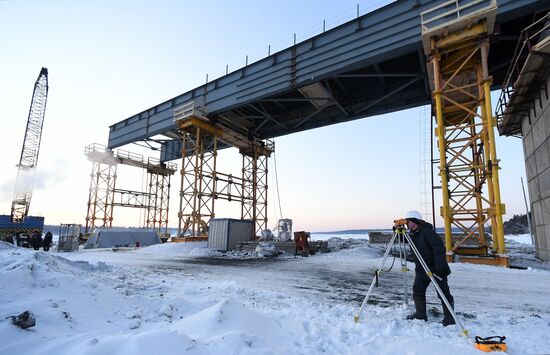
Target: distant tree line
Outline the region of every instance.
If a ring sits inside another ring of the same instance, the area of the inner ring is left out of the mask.
[[[504,227],[504,235],[510,235],[525,234],[529,233],[529,229],[528,222],[526,213],[519,215],[515,215],[507,221],[503,223]],[[491,226],[487,226],[486,231],[491,234]]]

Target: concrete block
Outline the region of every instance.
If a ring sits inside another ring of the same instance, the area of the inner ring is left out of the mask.
[[[529,133],[523,136],[523,143],[525,155],[525,157],[530,158],[533,153],[534,153],[533,140],[533,136],[532,132],[529,132]]]
[[[524,117],[522,121],[522,137],[524,137],[530,133],[532,128],[531,124],[529,121],[528,117]]]
[[[541,224],[550,225],[550,198],[547,198],[543,200],[542,199],[541,204],[542,222]]]
[[[529,200],[532,203],[541,199],[540,195],[540,191],[538,181],[538,179],[534,178],[536,179],[533,179],[528,182]]]
[[[540,246],[540,242],[537,236],[537,228],[535,227],[533,227],[533,230],[532,230],[534,242],[535,249],[538,249]]]
[[[536,123],[533,124],[533,128],[532,132],[533,138],[533,148],[536,150],[545,142],[547,138],[546,131],[544,123],[544,121],[540,115],[537,119]],[[540,114],[540,110],[536,113]]]
[[[533,217],[534,221],[533,222],[537,227],[537,233],[538,231],[538,227],[539,225],[543,225],[542,206],[542,201],[537,201],[533,203],[532,202],[532,207]]]
[[[532,155],[527,158],[526,163],[526,172],[528,181],[530,181],[536,177],[538,173],[535,155]]]
[[[547,226],[537,226],[536,235],[536,253],[538,258],[545,260],[550,260],[550,253],[549,248],[550,244],[548,241]]]
[[[540,248],[541,250],[541,256],[540,258],[547,261],[550,261],[550,225],[546,225],[544,229],[544,233],[545,239],[544,237],[543,242]]]
[[[537,149],[536,149],[534,154],[535,156],[537,167],[537,171],[540,173],[550,167],[550,156],[548,148],[548,142],[546,141],[542,143],[542,145]]]
[[[539,174],[538,179],[539,183],[540,195],[542,199],[550,199],[550,169],[546,169],[545,171]]]

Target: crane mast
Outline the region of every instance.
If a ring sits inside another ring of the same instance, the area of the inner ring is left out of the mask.
[[[19,164],[17,165],[18,171],[11,211],[11,221],[17,223],[21,223],[28,213],[32,195],[34,170],[37,164],[39,152],[47,98],[48,90],[48,69],[43,67],[35,83],[32,98]]]

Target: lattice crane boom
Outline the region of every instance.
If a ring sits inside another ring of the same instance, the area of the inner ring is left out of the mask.
[[[37,164],[40,146],[48,92],[48,69],[43,67],[35,83],[27,123],[19,164],[17,165],[18,171],[11,211],[11,219],[13,222],[20,223],[28,213],[32,194],[32,175]]]

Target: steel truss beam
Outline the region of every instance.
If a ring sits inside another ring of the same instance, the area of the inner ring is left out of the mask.
[[[502,264],[507,266],[503,234],[502,216],[504,212],[504,206],[501,202],[499,180],[499,161],[496,155],[494,130],[495,119],[492,115],[490,88],[492,79],[489,75],[487,62],[489,43],[487,36],[489,32],[486,20],[482,19],[478,24],[438,37],[431,37],[430,61],[433,72],[433,97],[436,110],[437,126],[436,131],[440,155],[440,173],[442,184],[443,205],[441,211],[445,226],[445,240],[449,258],[451,262],[453,253],[486,256],[492,255],[502,257]],[[459,228],[460,237],[453,244],[452,227]],[[488,238],[485,227],[489,222],[492,228],[492,238]],[[468,240],[475,241],[469,250],[465,246]]]

